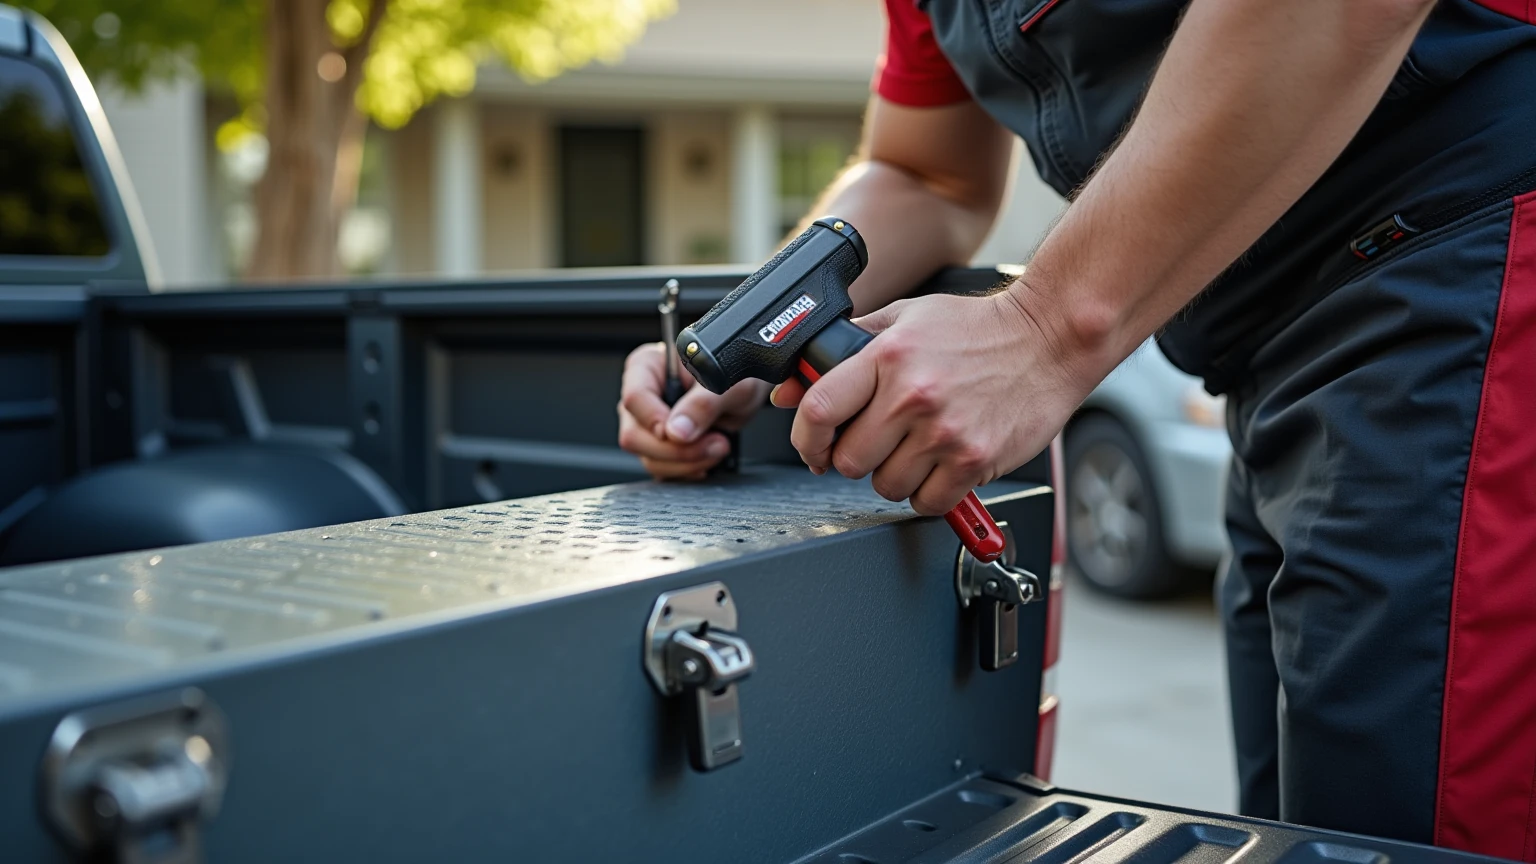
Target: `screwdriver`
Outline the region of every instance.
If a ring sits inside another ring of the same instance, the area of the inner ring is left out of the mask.
[[[680,286],[676,278],[667,280],[661,290],[658,308],[661,319],[664,349],[667,353],[666,376],[662,397],[665,403],[671,408],[683,395],[684,387],[681,377],[681,361],[676,344],[679,327],[678,306],[680,295]]]
[[[675,405],[681,398],[686,389],[682,377],[682,364],[677,345],[679,326],[680,285],[676,278],[666,280],[661,290],[658,305],[663,336],[663,346],[667,356],[665,378],[662,396],[664,402],[670,407]],[[716,430],[725,436],[730,448],[728,454],[711,470],[711,474],[736,472],[739,468],[739,433],[732,430]]]

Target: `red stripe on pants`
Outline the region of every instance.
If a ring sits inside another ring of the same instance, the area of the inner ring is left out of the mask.
[[[1437,845],[1530,862],[1536,861],[1536,660],[1536,192],[1515,200],[1504,281],[1489,351],[1465,488],[1452,603],[1441,740],[1435,834]]]

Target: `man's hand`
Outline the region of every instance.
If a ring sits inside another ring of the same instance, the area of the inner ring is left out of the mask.
[[[872,473],[874,490],[891,501],[909,500],[918,513],[937,516],[952,509],[972,488],[1014,470],[1045,448],[1098,379],[1078,370],[1050,326],[1027,306],[1027,292],[1018,284],[1008,291],[984,298],[937,295],[897,302],[856,322],[878,335],[864,350],[827,373],[808,391],[792,380],[774,391],[773,403],[783,408],[799,405],[790,440],[816,474],[831,468],[852,479]]]
[[[684,367],[683,380],[688,389],[674,407],[669,408],[661,398],[666,374],[666,357],[661,343],[649,343],[634,350],[627,359],[621,385],[619,446],[639,456],[645,469],[658,479],[700,479],[729,453],[729,443],[724,435],[709,430],[717,427],[733,431],[742,427],[763,403],[767,384],[753,379],[740,383],[721,397],[697,386]]]

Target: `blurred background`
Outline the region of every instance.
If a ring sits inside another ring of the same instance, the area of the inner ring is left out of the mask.
[[[168,290],[360,277],[457,279],[511,271],[643,265],[754,264],[768,257],[853,154],[885,24],[879,0],[37,0],[23,2],[61,28],[93,79],[127,165]],[[1222,406],[1148,345],[1092,395],[1066,434],[1069,554],[1076,568],[1066,604],[1056,781],[1063,786],[1206,809],[1230,811],[1235,802],[1219,632],[1209,598],[1210,575],[1223,547],[1219,499],[1228,452]],[[975,264],[1024,262],[1064,203],[1041,182],[1020,146],[1005,212]]]
[[[518,21],[483,21],[478,32],[442,36],[438,24],[477,4],[392,0],[362,68],[358,141],[339,145],[355,148],[355,191],[339,191],[335,266],[271,267],[252,254],[260,240],[259,182],[274,160],[271,131],[274,63],[289,62],[313,79],[350,75],[346,44],[317,44],[308,57],[253,57],[241,64],[207,56],[207,45],[236,40],[241,19],[256,20],[250,2],[119,3],[56,0],[26,3],[58,24],[94,77],[139,194],[168,287],[202,287],[247,275],[295,278],[338,274],[459,276],[529,268],[744,263],[765,259],[854,152],[884,24],[880,0],[707,0],[499,4],[595,7],[574,38],[556,15],[547,41],[565,46],[543,61],[521,46],[496,46],[497,27],[516,27]],[[1021,157],[1006,216],[978,260],[1021,261],[1062,205],[1039,180]],[[351,121],[287,110],[281,114],[316,146],[338,136],[329,127]],[[370,89],[412,91],[403,103],[370,95]],[[394,14],[410,18],[408,34],[389,30]],[[442,56],[423,56],[417,41],[435,42]]]

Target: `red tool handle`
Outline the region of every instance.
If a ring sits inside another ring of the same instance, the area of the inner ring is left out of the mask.
[[[989,563],[1000,558],[1004,551],[1005,539],[999,527],[973,490],[953,509],[945,514],[945,519],[970,553],[981,563]]]
[[[945,519],[967,550],[981,563],[990,563],[1000,558],[1004,551],[1005,539],[1000,528],[973,490],[953,509],[945,514]],[[803,357],[797,364],[800,377],[808,386],[818,381],[822,373]]]

